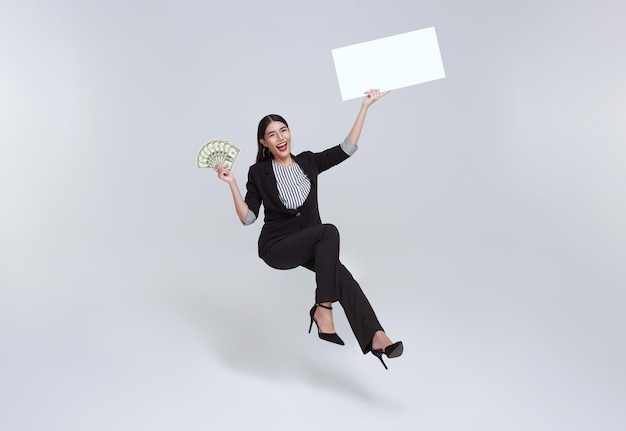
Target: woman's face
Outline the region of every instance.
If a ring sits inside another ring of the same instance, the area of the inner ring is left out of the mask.
[[[264,136],[261,140],[261,144],[268,148],[275,158],[281,160],[289,157],[290,155],[291,137],[289,129],[285,124],[279,121],[272,121],[266,128]]]

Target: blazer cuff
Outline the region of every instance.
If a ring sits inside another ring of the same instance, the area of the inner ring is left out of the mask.
[[[349,141],[347,137],[346,137],[342,143],[340,145],[343,151],[349,156],[351,156],[357,151],[358,147],[354,145]]]
[[[253,211],[252,212],[249,208],[247,213],[245,222],[243,222],[243,225],[249,225],[253,223],[256,219],[257,218]]]

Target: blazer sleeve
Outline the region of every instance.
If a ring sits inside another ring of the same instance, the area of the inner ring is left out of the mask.
[[[318,172],[322,172],[344,161],[350,157],[342,148],[340,144],[330,148],[319,153],[313,153],[313,156],[318,169]]]
[[[249,210],[251,210],[255,215],[258,218],[260,208],[262,201],[261,195],[258,187],[257,182],[261,180],[258,175],[253,171],[254,165],[250,167],[248,174],[248,179],[246,185],[246,194],[244,200],[248,206]]]

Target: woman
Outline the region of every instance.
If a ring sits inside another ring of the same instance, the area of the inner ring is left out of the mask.
[[[216,166],[218,177],[229,184],[238,217],[245,226],[253,223],[259,215],[260,205],[264,206],[265,217],[258,243],[259,255],[269,266],[278,269],[289,269],[302,266],[314,271],[316,275],[316,301],[310,312],[309,332],[315,322],[320,339],[343,345],[343,340],[336,334],[332,314],[332,302],[339,301],[364,354],[371,352],[387,367],[382,357],[395,358],[403,353],[403,342],[392,343],[380,324],[369,302],[356,281],[339,260],[339,234],[334,225],[322,224],[319,214],[317,199],[317,178],[318,174],[345,160],[355,152],[368,108],[376,101],[388,93],[370,89],[366,93],[356,120],[346,139],[339,145],[318,153],[307,151],[296,156],[291,153],[291,137],[288,125],[284,118],[274,114],[264,117],[259,123],[257,137],[258,148],[257,161],[249,170],[245,200],[237,185],[235,177],[227,168]]]

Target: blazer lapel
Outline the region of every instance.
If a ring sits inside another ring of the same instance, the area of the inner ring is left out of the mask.
[[[291,156],[294,160],[301,168],[305,174],[311,182],[312,186],[316,186],[317,176],[314,166],[306,162],[306,160],[302,158],[295,156]]]

